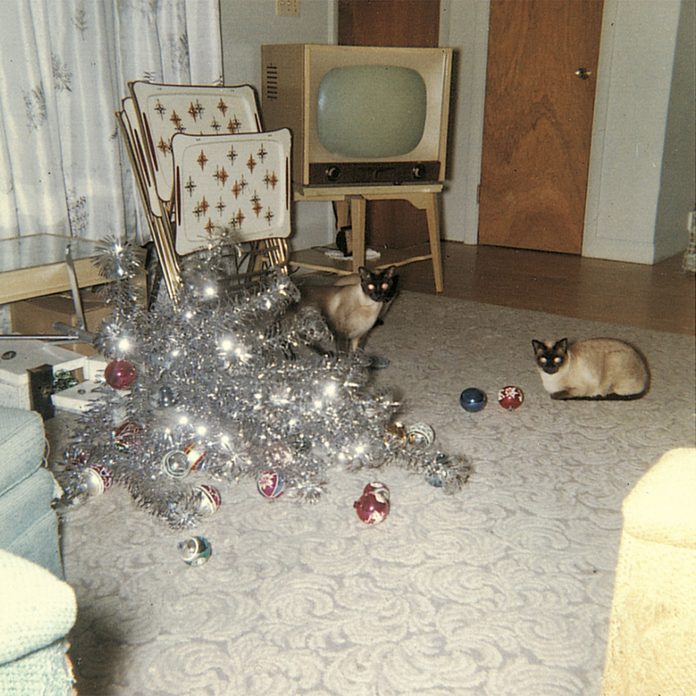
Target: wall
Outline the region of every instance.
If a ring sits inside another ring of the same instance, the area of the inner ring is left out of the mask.
[[[696,208],[696,120],[696,1],[682,1],[674,60],[674,67],[667,115],[666,134],[655,230],[655,259],[667,258],[685,248],[688,241],[687,222],[685,212]]]
[[[226,84],[251,84],[257,89],[260,108],[261,70],[260,50],[263,43],[335,43],[336,29],[336,15],[334,2],[327,0],[300,0],[300,17],[277,17],[275,13],[275,0],[220,0],[221,25],[223,52],[223,75]],[[290,244],[294,248],[305,248],[334,242],[334,219],[331,205],[326,203],[299,203],[294,206],[293,233]]]
[[[583,255],[650,264],[686,248],[686,217],[694,205],[694,0],[605,0],[586,211]],[[447,188],[443,196],[442,225],[444,238],[472,244],[477,242],[478,214],[477,190],[480,174],[489,0],[441,0],[440,44],[456,50]],[[275,0],[221,0],[225,78],[228,83],[245,82],[260,86],[260,47],[261,43],[304,42],[333,43],[336,37],[334,0],[301,0],[300,18],[275,18]],[[333,241],[333,218],[329,204],[305,203],[297,206],[294,244],[298,249]]]
[[[679,32],[681,0],[648,0],[637,3],[630,0],[605,0],[604,18],[596,101],[583,255],[649,264],[685,249],[688,239],[686,228],[687,215],[694,205],[694,127],[693,0],[685,0],[693,9],[684,12],[682,28]],[[686,27],[689,13],[693,17],[690,29]]]
[[[489,8],[488,0],[441,0],[440,45],[452,47],[455,51],[453,82],[453,102],[451,110],[446,193],[442,197],[442,223],[443,236],[447,239],[472,244],[477,244],[478,228],[478,185],[480,180],[486,69]]]

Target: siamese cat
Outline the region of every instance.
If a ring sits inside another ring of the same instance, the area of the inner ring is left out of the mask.
[[[372,271],[365,267],[360,267],[358,275],[340,276],[333,285],[306,285],[301,288],[301,304],[312,304],[317,306],[337,338],[348,342],[351,351],[357,350],[361,341],[373,327],[384,313],[396,294],[398,281],[394,265],[382,271]]]
[[[536,362],[544,387],[553,399],[637,399],[644,395],[649,387],[649,371],[645,359],[633,346],[621,340],[609,338],[595,338],[578,341],[569,345],[568,340],[564,338],[555,342],[532,340]]]

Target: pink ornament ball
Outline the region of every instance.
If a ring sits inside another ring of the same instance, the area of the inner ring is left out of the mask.
[[[373,482],[366,485],[360,498],[354,502],[354,508],[359,519],[366,524],[371,525],[379,524],[388,516],[390,509],[390,493],[388,487],[384,484],[380,482]]]
[[[283,494],[285,487],[285,481],[281,472],[274,470],[265,470],[257,477],[257,488],[260,494],[265,498],[271,500],[278,498]]]
[[[107,384],[116,389],[126,389],[134,382],[137,373],[135,366],[127,360],[112,360],[106,367],[104,371],[104,377]]]
[[[209,484],[204,483],[197,486],[195,490],[198,496],[199,506],[199,511],[203,514],[212,514],[218,510],[222,502],[221,494],[218,488]]]
[[[524,396],[523,392],[519,387],[508,385],[499,390],[497,396],[500,406],[510,411],[514,410],[520,407],[524,401]]]

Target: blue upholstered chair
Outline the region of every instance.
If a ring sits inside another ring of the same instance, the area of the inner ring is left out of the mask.
[[[0,407],[0,693],[18,696],[61,696],[72,693],[72,675],[66,652],[65,637],[73,625],[76,617],[76,602],[73,590],[64,580],[60,553],[57,515],[50,505],[56,494],[56,484],[50,472],[43,465],[45,442],[43,423],[38,414],[31,411]]]

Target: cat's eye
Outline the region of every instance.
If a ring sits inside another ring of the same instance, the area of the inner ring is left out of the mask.
[[[373,283],[369,283],[367,286],[369,290],[373,290],[375,289],[375,285]]]
[[[546,357],[541,356],[539,359],[539,361],[541,364],[545,364],[548,362]]]
[[[382,283],[381,288],[383,290],[387,290],[389,287],[388,283]]]
[[[562,358],[559,356],[555,356],[557,357],[554,357],[553,361],[555,364],[559,364],[562,362]]]

